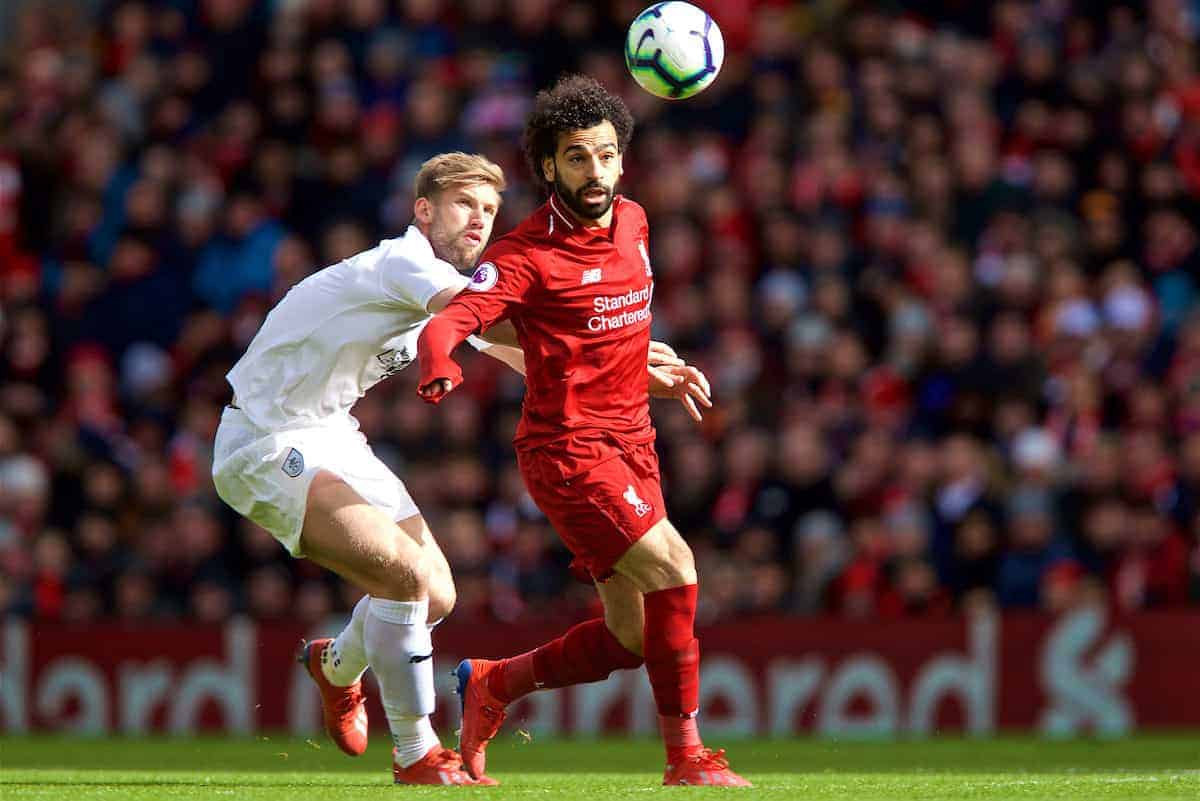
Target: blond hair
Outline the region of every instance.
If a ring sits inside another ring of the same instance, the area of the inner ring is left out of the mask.
[[[503,171],[499,166],[482,155],[459,152],[451,152],[434,156],[423,163],[415,177],[415,198],[431,198],[441,191],[453,186],[461,186],[485,183],[493,186],[498,192],[502,192],[506,187]]]

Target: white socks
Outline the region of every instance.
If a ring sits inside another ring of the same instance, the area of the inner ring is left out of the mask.
[[[322,655],[322,670],[327,680],[335,686],[348,686],[359,680],[368,665],[366,650],[364,640],[364,625],[371,597],[364,595],[355,606],[349,623]]]
[[[382,704],[388,719],[396,750],[395,761],[402,767],[407,767],[418,761],[433,747],[440,744],[428,717],[434,711],[435,700],[431,636],[428,624],[428,600],[412,601],[396,601],[370,597],[362,631],[367,661],[374,672],[380,688]]]
[[[376,675],[396,750],[396,761],[404,768],[418,761],[439,741],[428,717],[433,711],[435,698],[433,676],[431,630],[439,621],[428,623],[428,600],[405,602],[363,596],[355,606],[349,623],[325,652],[322,667],[325,677],[336,686],[348,686],[358,680],[369,665]]]

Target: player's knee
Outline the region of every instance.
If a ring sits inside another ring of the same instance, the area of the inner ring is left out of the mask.
[[[676,535],[675,540],[672,544],[671,557],[671,566],[681,584],[689,584],[696,583],[697,577],[694,555],[689,545],[680,536]]]
[[[664,582],[663,587],[696,583],[696,574],[694,556],[690,546],[674,528],[668,525],[663,531],[663,545],[656,549],[655,558],[656,563],[655,568],[661,577],[659,581]]]
[[[694,559],[691,549],[670,523],[664,520],[657,524],[616,563],[616,571],[631,580],[640,592],[648,592],[695,583],[696,577]]]
[[[457,599],[456,590],[452,580],[448,577],[439,577],[430,581],[428,588],[429,606],[428,621],[439,621],[448,617],[453,610]]]
[[[621,614],[617,615],[605,613],[605,625],[621,645],[627,650],[639,656],[644,654],[644,618],[641,608],[631,609],[622,610]]]
[[[420,549],[412,547],[411,543],[398,537],[382,547],[373,562],[372,579],[379,589],[371,593],[395,600],[413,600],[427,596],[429,581],[427,560]]]

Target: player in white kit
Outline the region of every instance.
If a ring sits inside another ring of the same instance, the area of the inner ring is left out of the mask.
[[[305,647],[301,655],[322,692],[326,730],[343,751],[356,756],[367,746],[367,722],[360,677],[369,665],[376,673],[395,746],[393,770],[397,783],[472,784],[453,751],[442,747],[427,717],[435,709],[430,630],[454,605],[454,591],[448,564],[403,483],[372,453],[350,409],[370,387],[407,366],[415,358],[417,337],[428,319],[469,283],[459,269],[470,269],[489,238],[505,181],[499,167],[479,156],[452,152],[427,161],[417,173],[413,223],[403,235],[322,270],[297,284],[271,311],[245,353],[227,376],[234,395],[215,436],[213,478],[218,493],[229,505],[273,534],[293,556],[310,558],[366,591],[346,628],[333,640],[316,640]],[[521,351],[500,345],[484,350],[522,368]]]
[[[269,314],[244,355],[226,376],[234,392],[216,433],[212,479],[223,501],[273,534],[292,555],[319,563],[366,591],[340,635],[306,644],[300,657],[321,691],[326,731],[344,752],[358,756],[367,746],[367,721],[360,680],[368,665],[375,673],[394,742],[393,773],[397,784],[494,784],[490,778],[471,779],[454,750],[443,748],[428,719],[434,708],[431,629],[451,611],[456,597],[448,563],[404,485],[372,452],[350,409],[370,387],[407,366],[415,359],[417,339],[427,321],[470,282],[459,270],[470,269],[489,240],[504,184],[502,169],[481,156],[454,152],[431,158],[417,173],[413,223],[403,235],[318,272],[293,287]],[[473,345],[523,373],[523,356],[507,323],[471,340]],[[662,396],[679,397],[669,370],[682,363],[667,346],[655,342],[648,360],[652,383]]]

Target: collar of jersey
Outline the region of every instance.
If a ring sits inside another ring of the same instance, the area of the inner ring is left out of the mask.
[[[594,229],[580,223],[563,210],[552,191],[548,203],[548,234],[576,238],[585,241],[613,241],[613,233],[617,225],[617,208],[623,199],[619,194],[613,198],[613,215],[610,225],[604,234],[593,233]]]
[[[405,232],[404,239],[411,242],[418,248],[430,256],[435,256],[432,245],[425,236],[415,224],[410,224]]]

